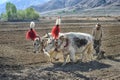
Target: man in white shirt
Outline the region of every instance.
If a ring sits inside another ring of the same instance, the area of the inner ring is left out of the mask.
[[[92,34],[94,38],[94,48],[96,52],[96,55],[99,56],[100,52],[101,41],[102,37],[102,28],[100,24],[98,22],[93,30]]]

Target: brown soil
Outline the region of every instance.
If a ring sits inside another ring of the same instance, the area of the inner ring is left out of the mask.
[[[102,47],[101,49],[105,51],[105,55],[106,57],[105,59],[90,61],[92,62],[84,62],[68,63],[63,67],[61,66],[62,62],[63,61],[57,61],[53,63],[51,63],[47,62],[48,58],[41,53],[35,54],[34,54],[32,50],[33,50],[32,41],[27,41],[25,38],[25,34],[26,32],[29,28],[29,23],[27,22],[0,22],[0,80],[120,80],[120,23],[118,19],[120,19],[120,17],[99,17],[99,23],[101,23],[103,27],[104,33],[102,41]],[[84,32],[92,34],[91,33],[93,28],[98,21],[96,21],[96,17],[82,17],[84,18],[78,17],[64,17],[62,21],[63,23],[61,26],[61,32],[70,32],[68,31],[77,32]],[[42,36],[48,31],[49,32],[54,24],[54,17],[53,20],[46,19],[41,21],[42,22],[36,22],[36,27],[35,27],[39,35]]]

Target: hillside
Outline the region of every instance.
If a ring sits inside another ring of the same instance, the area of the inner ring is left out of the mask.
[[[5,6],[6,2],[10,2],[16,5],[17,9],[25,9],[29,7],[33,7],[36,11],[40,12],[41,15],[79,15],[79,14],[83,16],[86,15],[92,15],[90,16],[95,15],[97,16],[102,15],[120,15],[120,0],[7,0],[0,2],[0,13],[5,12]]]
[[[42,12],[41,15],[52,15],[50,16],[55,15],[62,15],[60,16],[65,15],[71,15],[75,16],[73,15],[77,16],[75,15],[82,16],[120,16],[120,5],[116,4],[107,6],[103,7],[100,7],[87,9],[79,10],[75,10],[63,9],[59,9],[50,11]]]
[[[70,10],[76,10],[74,11],[80,10],[89,9],[99,7],[105,7],[110,5],[114,5],[115,3],[120,4],[120,1],[118,0],[51,0],[41,5],[40,3],[40,5],[32,6],[33,8],[39,12],[51,11],[52,10],[62,9],[67,10],[65,9]]]

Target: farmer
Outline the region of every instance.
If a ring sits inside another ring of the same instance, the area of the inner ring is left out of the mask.
[[[53,37],[55,41],[55,51],[59,51],[57,49],[58,39],[60,31],[60,28],[59,27],[61,23],[61,20],[59,16],[57,20],[56,18],[56,22],[55,27],[54,25],[51,31]]]
[[[99,56],[100,52],[101,43],[102,35],[102,27],[98,22],[95,26],[95,27],[92,32],[92,34],[94,38],[94,48],[96,52],[95,56],[96,55]]]

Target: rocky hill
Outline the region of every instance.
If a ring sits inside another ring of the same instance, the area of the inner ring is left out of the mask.
[[[116,4],[120,4],[120,0],[51,0],[41,5],[40,3],[40,5],[32,6],[33,8],[39,12],[51,11],[52,10],[62,9],[75,10],[81,10],[94,8],[99,7],[103,7]]]

